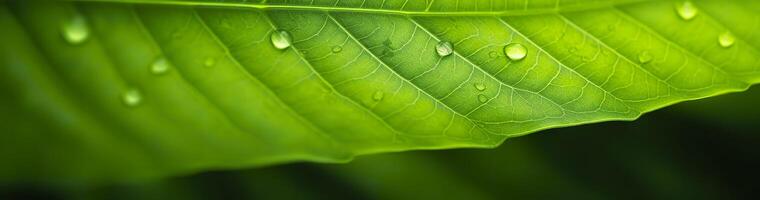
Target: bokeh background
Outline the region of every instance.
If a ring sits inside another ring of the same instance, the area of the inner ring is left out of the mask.
[[[99,186],[71,184],[54,186],[35,183],[17,183],[1,186],[0,199],[395,199],[650,199],[752,199],[760,187],[760,147],[760,86],[747,91],[678,104],[647,114],[634,122],[610,122],[548,130],[509,140],[496,149],[467,149],[407,152],[362,156],[347,164],[296,163],[252,169],[213,171],[140,183],[119,183]]]

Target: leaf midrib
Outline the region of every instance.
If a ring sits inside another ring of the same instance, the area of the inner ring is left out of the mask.
[[[241,8],[247,8],[267,10],[299,10],[322,11],[335,11],[348,12],[403,15],[414,16],[514,16],[535,15],[590,10],[609,8],[616,6],[634,4],[645,2],[654,1],[655,0],[621,0],[617,2],[608,2],[592,4],[572,5],[562,6],[560,9],[559,4],[552,8],[524,8],[520,10],[484,11],[429,11],[430,7],[434,1],[430,1],[430,3],[424,11],[410,11],[382,8],[365,8],[330,6],[306,5],[292,5],[255,3],[217,2],[183,1],[173,0],[65,0],[63,1],[84,2],[95,2],[112,3],[133,4],[162,5],[200,7]]]

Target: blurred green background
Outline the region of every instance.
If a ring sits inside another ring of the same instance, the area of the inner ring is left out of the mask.
[[[468,149],[408,152],[363,156],[348,164],[332,164],[298,163],[242,170],[213,171],[145,183],[124,183],[95,186],[79,185],[75,183],[64,185],[49,185],[30,183],[17,183],[1,186],[0,199],[751,199],[760,179],[760,148],[760,88],[756,87],[748,91],[678,104],[646,115],[633,122],[609,122],[549,130],[509,140],[497,149]]]

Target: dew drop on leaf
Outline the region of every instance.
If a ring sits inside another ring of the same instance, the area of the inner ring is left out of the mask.
[[[277,30],[272,33],[270,38],[272,43],[274,47],[281,50],[290,47],[292,42],[292,39],[290,35],[287,31],[281,30]]]
[[[479,96],[478,94],[478,99],[481,103],[485,103],[488,99],[485,95],[481,94]]]
[[[642,51],[638,56],[639,61],[641,64],[645,64],[651,62],[653,58],[653,57],[649,51]]]
[[[63,24],[61,28],[61,33],[65,41],[71,44],[75,45],[80,44],[84,42],[89,38],[90,32],[89,28],[85,19],[85,17],[77,13],[70,19]]]
[[[215,65],[216,63],[216,59],[213,58],[213,57],[209,57],[205,59],[204,64],[205,67],[211,67]]]
[[[513,61],[518,61],[524,59],[527,55],[527,50],[522,44],[516,43],[512,43],[505,46],[504,51],[508,58]]]
[[[486,86],[484,84],[480,83],[476,83],[474,84],[473,84],[476,89],[480,91],[484,91],[486,88]]]
[[[171,65],[167,59],[163,57],[160,57],[153,62],[150,67],[150,72],[156,75],[159,75],[167,73],[171,68]]]
[[[736,39],[734,35],[730,32],[727,31],[719,35],[718,40],[719,43],[721,47],[727,48],[730,47],[734,44]]]
[[[688,21],[692,19],[698,14],[698,10],[694,4],[690,1],[686,1],[676,6],[676,10],[679,16],[684,20]]]
[[[384,97],[384,93],[381,91],[377,91],[373,94],[372,99],[375,101],[379,101],[383,99]]]
[[[136,89],[127,89],[122,95],[121,99],[123,104],[128,107],[134,107],[139,105],[142,101],[142,94]]]
[[[440,41],[436,46],[436,51],[439,56],[444,57],[449,55],[453,53],[453,47],[451,43],[446,41]]]
[[[342,51],[342,46],[336,46],[338,45],[334,46],[333,46],[331,50],[333,53],[338,53]]]

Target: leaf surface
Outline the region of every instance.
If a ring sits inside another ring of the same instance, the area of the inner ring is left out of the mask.
[[[296,161],[346,162],[355,155],[406,150],[496,146],[508,138],[550,128],[613,120],[633,120],[642,114],[678,102],[743,90],[760,80],[760,36],[760,3],[753,1],[693,1],[698,13],[687,21],[677,13],[682,1],[496,1],[414,0],[363,1],[343,0],[319,1],[231,1],[99,0],[66,2],[9,1],[0,6],[0,26],[5,30],[0,37],[0,81],[6,94],[2,99],[2,124],[9,131],[2,136],[0,177],[7,181],[27,178],[99,181],[147,178],[217,168],[236,168]],[[517,43],[527,50],[524,59],[510,59],[504,48]],[[272,35],[285,33],[292,39],[285,49],[275,48]],[[70,25],[77,20],[84,20],[84,40],[76,42],[76,27]],[[441,44],[448,42],[453,47],[450,55],[440,56]],[[718,41],[722,35],[734,40],[728,46]]]

